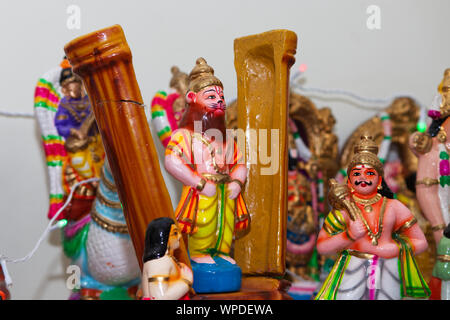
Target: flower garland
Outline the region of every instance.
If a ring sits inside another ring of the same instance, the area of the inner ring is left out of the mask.
[[[443,217],[445,224],[450,224],[450,214],[448,206],[449,205],[450,179],[450,157],[445,144],[447,140],[447,136],[445,132],[441,126],[439,134],[436,136],[439,142],[439,185],[438,194],[440,201],[440,205]],[[440,110],[431,109],[427,112],[429,117],[435,120],[440,118],[441,114]],[[440,101],[435,97],[433,104],[440,105],[434,101]]]
[[[449,186],[450,184],[450,168],[449,155],[443,143],[441,143],[439,147],[440,151],[439,156],[440,161],[439,164],[439,171],[440,175],[439,180],[441,187]]]
[[[450,183],[450,160],[449,162],[450,157],[448,152],[445,146],[445,142],[441,142],[439,145],[439,188],[438,193],[440,200],[440,204],[444,221],[447,225],[450,221],[450,216],[448,208],[449,201]]]

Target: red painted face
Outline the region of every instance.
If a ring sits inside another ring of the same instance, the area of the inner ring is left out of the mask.
[[[358,165],[351,170],[348,182],[350,187],[354,189],[356,194],[365,195],[371,195],[377,192],[377,187],[381,184],[382,180],[377,171],[373,168],[369,166],[365,165]]]
[[[201,132],[203,133],[212,128],[222,132],[223,137],[226,137],[225,113],[226,105],[223,93],[223,89],[219,86],[213,86],[213,85],[204,88],[197,93],[189,91],[186,96],[186,100],[189,105],[180,123],[180,127],[195,131],[199,128],[194,128],[195,124],[201,123]]]
[[[210,86],[203,89],[195,95],[194,102],[203,107],[204,107],[206,112],[213,112],[215,116],[222,116],[225,114],[225,110],[226,106],[223,90],[220,86]]]

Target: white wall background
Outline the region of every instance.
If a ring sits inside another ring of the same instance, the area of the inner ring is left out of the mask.
[[[235,38],[275,29],[289,29],[297,33],[299,40],[294,70],[302,63],[308,64],[305,86],[328,88],[343,88],[367,97],[387,98],[396,93],[409,93],[424,105],[430,103],[445,68],[449,67],[450,47],[448,40],[448,23],[449,1],[402,0],[394,1],[377,0],[305,1],[296,0],[158,1],[128,1],[43,0],[39,1],[3,1],[0,5],[0,94],[0,110],[8,111],[33,112],[34,87],[40,75],[58,64],[63,56],[63,46],[75,37],[115,24],[122,25],[133,54],[136,74],[145,102],[149,104],[155,91],[168,88],[171,66],[175,64],[188,73],[199,56],[205,57],[225,86],[225,93],[229,101],[236,96],[233,44]],[[14,258],[23,256],[29,252],[47,224],[48,194],[48,179],[38,125],[34,119],[0,117],[0,253]],[[59,232],[55,232],[45,241],[32,259],[27,263],[7,265],[15,283],[11,291],[13,299],[67,299],[69,292],[65,286],[67,261],[60,246]],[[331,106],[337,121],[336,131],[341,145],[350,134],[361,122],[374,115],[373,111],[361,111],[345,100],[315,97],[318,106]],[[369,30],[366,25],[368,17],[366,10],[369,5],[378,5],[381,10],[381,30]],[[69,14],[65,11],[72,3],[81,9],[81,29],[69,30],[66,25]],[[173,202],[177,203],[177,187],[172,180],[167,181]]]

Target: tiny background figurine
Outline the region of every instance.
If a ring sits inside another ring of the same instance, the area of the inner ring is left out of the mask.
[[[188,266],[178,261],[174,256],[174,251],[179,248],[181,235],[176,224],[171,218],[164,217],[153,220],[148,226],[145,237],[145,246],[143,259],[142,284],[143,300],[189,300],[189,293],[191,289],[193,281],[193,275]]]
[[[94,177],[99,177],[104,158],[104,152],[102,142],[97,128],[88,97],[86,93],[81,79],[72,72],[71,66],[65,58],[59,66],[48,71],[39,80],[35,89],[34,107],[41,131],[50,181],[50,204],[47,218],[52,218],[62,206],[73,185],[82,180]],[[88,214],[95,198],[97,183],[93,182],[77,188],[70,203],[60,215],[58,219],[66,218],[73,221],[79,220]]]

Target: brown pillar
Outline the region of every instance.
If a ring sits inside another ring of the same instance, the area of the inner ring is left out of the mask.
[[[159,162],[144,110],[142,98],[132,63],[132,55],[122,29],[118,24],[89,34],[73,40],[66,45],[64,49],[75,73],[81,76],[89,96],[114,178],[118,188],[118,192],[123,208],[129,231],[141,268],[145,234],[148,223],[152,220],[159,217],[170,217],[174,219],[174,214],[170,198],[160,171]],[[186,248],[183,243],[178,258],[183,262],[189,265]]]
[[[245,198],[251,218],[251,226],[248,234],[236,241],[235,246],[235,259],[245,275],[263,275],[282,276],[285,271],[287,209],[287,135],[289,70],[295,60],[294,56],[296,51],[297,37],[295,33],[287,30],[276,30],[236,39],[234,43],[235,57],[235,65],[238,83],[238,127],[243,130],[256,129],[258,134],[258,144],[246,138],[246,160],[249,173],[244,193]],[[251,153],[256,151],[260,155],[261,147],[267,143],[269,156],[276,147],[279,151],[278,156],[274,161],[278,161],[277,170],[270,173],[263,171],[270,165],[261,163],[260,158],[256,164],[250,164]],[[268,142],[260,139],[259,129],[266,129]],[[273,129],[278,130],[278,140],[271,142],[271,133]]]

